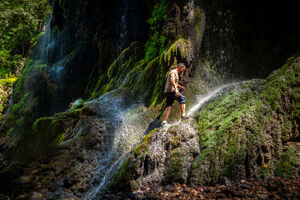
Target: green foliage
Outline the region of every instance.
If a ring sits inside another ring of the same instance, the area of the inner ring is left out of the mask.
[[[14,83],[15,83],[17,79],[14,75],[8,74],[6,74],[6,77],[2,79],[0,79],[0,87],[12,87]]]
[[[165,49],[166,41],[166,36],[164,36],[164,30],[166,25],[167,19],[167,9],[170,3],[168,0],[160,0],[154,7],[153,14],[152,12],[152,16],[147,22],[149,23],[150,27],[150,37],[146,43],[145,46],[146,53],[145,56],[146,61],[149,61],[161,54]]]
[[[6,75],[6,77],[2,79],[0,79],[0,125],[2,122],[2,118],[3,112],[7,104],[9,96],[9,91],[10,89],[14,84],[17,79],[15,76],[10,74],[11,75]]]
[[[1,0],[0,3],[0,70],[0,77],[15,70],[22,62],[21,57],[27,56],[28,51],[32,46],[39,35],[38,29],[42,26],[45,19],[46,15],[50,14],[50,7],[47,0]]]

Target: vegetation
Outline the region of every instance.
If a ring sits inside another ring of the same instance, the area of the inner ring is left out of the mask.
[[[146,53],[145,56],[146,61],[149,61],[161,54],[165,49],[166,43],[166,37],[164,34],[164,32],[167,20],[167,9],[170,3],[168,0],[160,0],[154,7],[153,13],[152,14],[152,18],[150,18],[147,22],[149,23],[150,27],[150,37],[146,43],[145,46]]]
[[[28,52],[34,44],[36,40],[39,36],[39,30],[41,30],[45,19],[48,14],[50,14],[51,10],[47,0],[1,0],[0,3],[0,71],[0,78],[6,77],[6,74],[12,73],[16,71],[18,67],[22,66],[24,62],[23,58],[27,56]]]
[[[0,79],[0,125],[2,122],[2,115],[8,101],[8,98],[9,92],[8,88],[11,88],[17,79],[15,76],[11,75],[9,75],[2,79]]]
[[[300,68],[299,63],[300,57],[290,59],[284,67],[275,71],[264,81],[247,82],[243,84],[239,90],[235,90],[212,101],[198,115],[198,124],[199,140],[202,152],[194,162],[191,169],[192,174],[191,182],[198,184],[212,184],[224,181],[224,177],[231,177],[232,179],[245,178],[255,178],[259,179],[268,178],[275,174],[284,178],[289,177],[293,174],[299,174],[299,164],[296,163],[297,154],[286,146],[285,144],[300,136],[297,125],[299,118],[299,108],[296,103],[300,101],[299,90],[299,78]]]

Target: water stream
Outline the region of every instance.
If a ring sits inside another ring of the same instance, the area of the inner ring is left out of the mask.
[[[94,185],[90,191],[87,194],[84,199],[98,199],[98,195],[104,192],[114,175],[119,169],[124,161],[126,160],[128,152],[137,144],[145,134],[144,132],[147,128],[148,124],[150,124],[152,118],[148,116],[149,112],[144,112],[146,109],[143,104],[138,102],[131,106],[126,105],[126,97],[121,95],[117,95],[112,92],[107,94],[106,94],[101,97],[90,102],[88,106],[91,106],[93,110],[98,110],[106,121],[105,122],[106,132],[103,146],[104,146],[101,157],[98,164],[98,169],[94,174],[90,183]],[[99,184],[93,184],[93,182],[97,183]]]
[[[235,82],[227,84],[226,84],[219,87],[211,91],[207,94],[204,96],[198,97],[197,103],[193,106],[191,108],[187,113],[188,116],[192,116],[195,112],[199,110],[203,104],[211,99],[212,99],[220,95],[236,86],[240,84],[240,82]]]

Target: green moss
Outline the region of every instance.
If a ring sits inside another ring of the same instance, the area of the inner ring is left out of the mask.
[[[287,141],[289,137],[292,132],[293,125],[291,121],[287,120],[286,120],[283,125],[282,128],[282,139],[283,141]]]
[[[199,36],[200,35],[204,25],[203,23],[205,20],[205,16],[202,10],[197,6],[196,6],[194,10],[195,26],[196,32]]]
[[[203,109],[198,114],[197,118],[199,118],[197,127],[199,134],[199,140],[202,151],[191,167],[191,177],[195,177],[194,181],[198,184],[217,183],[225,176],[233,178],[236,176],[236,170],[238,165],[244,165],[244,161],[247,153],[251,155],[252,149],[256,149],[262,144],[266,143],[269,133],[270,127],[272,127],[272,137],[278,137],[283,142],[289,141],[292,137],[292,130],[296,130],[295,115],[291,114],[296,106],[296,102],[300,101],[299,95],[293,96],[295,88],[291,85],[298,85],[300,80],[295,77],[300,73],[300,68],[297,62],[300,58],[289,60],[289,64],[284,66],[280,69],[275,71],[268,77],[266,81],[250,82],[243,83],[239,90],[234,90],[213,100]],[[267,177],[275,171],[270,167],[266,169],[262,168],[260,178]],[[281,146],[275,140],[274,145],[275,150],[272,155],[274,160],[279,159],[277,152]],[[282,167],[278,166],[278,174],[283,174]],[[208,173],[209,175],[201,177],[201,173]],[[254,164],[249,163],[249,167]]]
[[[105,85],[104,85],[103,89],[101,93],[104,94],[112,90],[113,88],[114,90],[114,79],[111,79],[110,82]]]
[[[65,141],[66,137],[67,139],[67,133],[68,135],[69,128],[67,128],[62,134],[58,136],[56,141],[57,141],[58,144],[60,144]]]
[[[131,54],[138,48],[138,44],[137,42],[133,42],[128,48],[124,49],[120,55],[118,57],[109,67],[107,73],[108,79],[111,79],[118,75],[123,74],[124,71],[128,71],[130,66],[132,66],[133,65],[129,65],[132,63],[133,59]]]
[[[125,160],[121,166],[119,171],[118,172],[116,178],[117,176],[117,179],[121,180],[122,178],[126,173],[126,169],[129,161],[127,160],[129,159]]]
[[[115,174],[112,180],[109,185],[110,190],[114,192],[122,190],[124,191],[128,191],[132,189],[131,187],[130,180],[132,173],[135,171],[136,167],[136,162],[131,158],[133,157],[129,157],[123,162],[117,174]]]
[[[166,56],[164,56],[164,59],[166,63],[168,63],[169,67],[172,63],[171,64],[171,59],[173,59],[179,56],[182,61],[185,57],[185,54],[189,46],[189,42],[186,40],[182,38],[180,38],[170,46],[167,51]]]
[[[180,149],[175,149],[177,150],[172,151],[170,155],[170,159],[168,167],[166,170],[166,182],[169,183],[179,182],[183,183],[185,182],[182,178],[183,169],[184,167],[184,163],[186,162],[186,158],[185,153],[184,151]]]
[[[42,64],[34,66],[35,69],[43,70],[49,66],[46,64]]]
[[[109,79],[113,78],[116,74],[118,67],[117,63],[120,61],[117,59],[109,66],[108,70],[107,75]],[[123,53],[125,51],[124,49]]]
[[[21,111],[22,109],[24,113],[26,110],[30,110],[30,105],[27,104],[27,102],[30,98],[31,93],[29,92],[27,93],[26,93],[18,103],[14,104],[11,111],[14,113],[17,113]]]
[[[144,70],[142,76],[142,83],[145,84],[146,84],[151,81],[150,78],[152,77],[153,73],[155,73],[157,70],[158,65],[158,61],[160,57],[159,56],[150,61]]]
[[[92,92],[89,99],[91,100],[92,99],[99,97],[101,93],[101,91],[100,87],[105,83],[107,79],[107,75],[103,74],[99,77],[99,78],[96,84],[95,88]]]
[[[178,140],[178,136],[174,136],[176,137],[173,137],[172,142],[173,149],[174,148],[178,147],[178,143],[179,145]]]
[[[140,155],[143,151],[143,153],[147,152],[147,147],[153,134],[157,132],[158,130],[159,129],[155,129],[153,130],[149,133],[150,134],[145,135],[141,143],[136,147],[135,148],[133,151],[133,153],[136,155]]]
[[[300,170],[299,169],[299,155],[297,155],[297,151],[299,154],[300,150],[300,147],[298,146],[296,151],[292,149],[289,149],[281,155],[280,156],[276,166],[275,173],[275,175],[280,177],[283,178],[295,178],[295,174],[299,174]]]
[[[57,143],[57,138],[59,134],[64,132],[64,124],[62,119],[56,119],[52,117],[44,117],[37,119],[33,124],[30,130],[24,130],[22,133],[22,143],[19,147],[20,152],[18,153],[22,155],[22,159],[29,160],[33,159],[37,156],[43,155],[44,154],[48,152],[55,151],[55,146]]]
[[[152,16],[147,22],[149,23],[150,27],[150,32],[151,30],[150,36],[148,40],[145,45],[145,59],[146,61],[150,61],[154,58],[158,56],[165,50],[166,40],[167,39],[164,33],[165,28],[167,20],[167,10],[170,4],[171,3],[167,0],[159,0],[154,6],[153,13],[152,11]]]
[[[106,74],[101,74],[98,80],[96,86],[91,94],[90,99],[95,98],[106,93],[110,91],[118,88],[122,86],[125,87],[130,87],[132,90],[137,83],[135,83],[136,79],[142,72],[141,66],[145,65],[145,61],[142,59],[143,52],[140,46],[140,42],[133,42],[130,46],[122,51],[122,52],[114,61],[109,67]]]

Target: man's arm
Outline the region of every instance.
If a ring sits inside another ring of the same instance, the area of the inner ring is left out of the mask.
[[[179,95],[179,91],[176,84],[174,80],[171,79],[170,81],[172,85],[175,89],[175,96],[178,97]]]
[[[184,86],[182,86],[178,84],[177,87],[181,89],[185,89]]]
[[[176,94],[178,91],[177,85],[176,85],[175,81],[171,79],[170,81],[172,85],[175,89]]]

